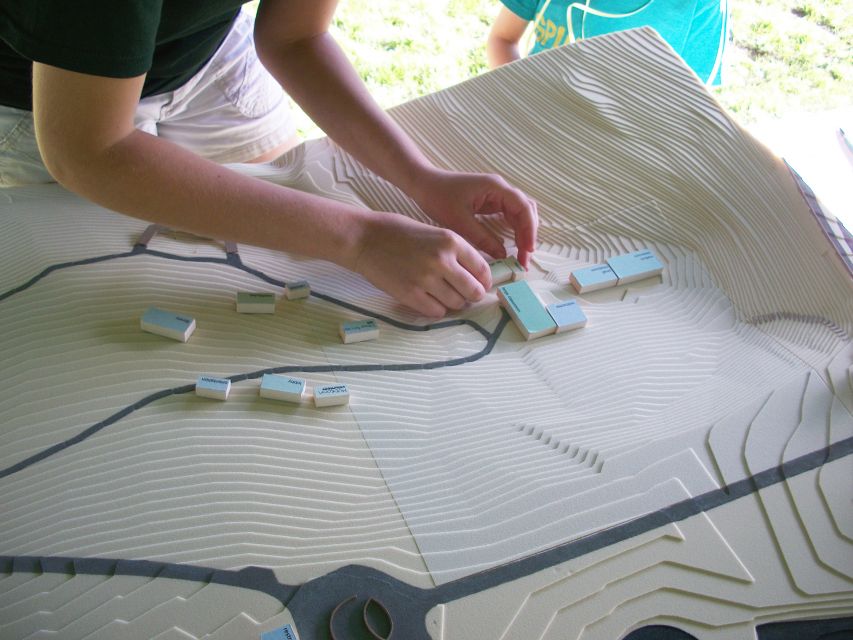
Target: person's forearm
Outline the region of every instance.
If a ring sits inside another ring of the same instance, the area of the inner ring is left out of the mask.
[[[60,162],[50,167],[63,185],[101,205],[122,213],[193,233],[201,236],[250,244],[329,260],[351,269],[354,265],[364,225],[375,214],[358,208],[249,177],[199,157],[169,142],[141,132],[136,131],[106,149],[90,150],[66,167]]]
[[[291,96],[320,127],[339,145],[354,155],[367,167],[413,196],[417,191],[417,179],[423,172],[432,168],[431,163],[395,122],[377,105],[354,69],[331,35],[323,33],[289,44],[279,44],[259,50],[263,62]]]

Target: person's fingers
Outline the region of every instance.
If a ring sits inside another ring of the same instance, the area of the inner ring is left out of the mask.
[[[433,296],[421,289],[413,289],[404,297],[399,298],[403,303],[424,316],[431,318],[443,318],[447,311],[447,308]]]
[[[429,294],[433,296],[439,303],[449,310],[459,310],[465,307],[467,300],[448,280],[442,279],[436,282],[430,287]]]
[[[491,186],[487,193],[482,194],[481,199],[474,202],[474,212],[479,214],[502,213],[507,224],[513,229],[515,241],[518,251],[518,257],[523,266],[528,267],[529,254],[535,250],[536,239],[538,227],[538,215],[536,203],[520,190],[511,186],[498,175],[490,175]],[[483,248],[476,242],[477,247]]]
[[[487,263],[474,248],[469,245],[462,245],[459,250],[457,257],[458,262],[462,269],[453,270],[450,276],[445,276],[449,283],[469,301],[477,301],[483,298],[487,289],[491,287],[491,271]]]
[[[519,197],[513,193],[505,202],[504,209],[504,217],[514,230],[515,242],[518,249],[518,260],[527,268],[529,254],[535,250],[536,239],[538,228],[538,215],[535,202],[523,196]]]
[[[498,236],[475,218],[473,217],[465,216],[460,218],[460,223],[456,226],[455,230],[470,243],[494,258],[501,259],[506,257],[506,251],[503,243]]]

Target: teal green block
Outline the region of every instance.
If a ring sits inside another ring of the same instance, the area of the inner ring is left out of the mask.
[[[520,280],[499,287],[497,291],[498,296],[524,337],[528,340],[550,334],[555,332],[558,327],[541,302],[525,280]]]
[[[572,272],[570,276],[570,282],[579,293],[589,292],[608,287],[615,286],[618,281],[618,277],[611,267],[607,264],[601,264],[590,267],[579,269]]]
[[[608,259],[608,264],[618,278],[618,283],[623,284],[628,283],[658,275],[662,272],[663,266],[652,251],[648,250],[642,250],[636,252],[625,254]]]

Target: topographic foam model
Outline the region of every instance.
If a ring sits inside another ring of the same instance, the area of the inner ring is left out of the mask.
[[[491,293],[485,301],[434,325],[408,314],[363,280],[328,263],[172,233],[99,208],[53,186],[0,192],[0,638],[213,638],[391,638],[395,640],[692,638],[736,640],[843,637],[853,629],[853,383],[851,239],[788,169],[723,113],[695,77],[651,31],[605,36],[541,54],[396,108],[391,113],[439,166],[500,173],[538,201],[541,240],[526,280],[545,305],[574,298],[588,321],[584,328],[525,341]],[[272,166],[239,168],[256,176],[382,210],[396,210],[424,220],[414,204],[325,139],[306,143]],[[569,273],[641,249],[653,251],[664,267],[660,276],[580,294],[569,287]],[[348,404],[327,407],[263,399],[257,391],[265,373],[348,389]],[[139,318],[151,306],[194,318],[197,328],[186,344],[141,331]],[[277,294],[275,314],[238,314],[234,296],[243,291]],[[368,318],[382,330],[378,339],[345,345],[337,334],[343,322]],[[194,394],[199,376],[232,382],[226,402]],[[308,298],[287,300],[285,287],[303,280],[311,284]]]

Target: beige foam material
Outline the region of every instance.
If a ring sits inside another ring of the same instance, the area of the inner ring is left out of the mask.
[[[46,573],[17,573],[9,577],[0,576],[0,621],[7,622],[3,627],[4,638],[45,637],[139,640],[154,638],[176,640],[233,640],[237,638],[258,638],[261,633],[294,622],[288,612],[276,599],[251,590],[165,578]]]
[[[296,585],[348,564],[369,565],[420,588],[444,584],[707,492],[852,435],[853,283],[806,206],[785,166],[727,116],[662,42],[646,31],[594,39],[530,58],[395,109],[392,114],[439,166],[500,173],[539,202],[540,241],[528,280],[544,299],[566,299],[570,271],[628,251],[652,248],[665,265],[663,277],[578,297],[589,322],[586,329],[526,344],[510,325],[487,357],[459,367],[409,372],[311,374],[311,383],[345,383],[353,392],[349,408],[332,412],[259,400],[256,381],[236,383],[227,403],[211,403],[188,394],[157,401],[74,446],[0,481],[0,554],[148,559],[231,569],[252,565],[272,568],[281,582]],[[276,316],[247,317],[232,310],[235,291],[277,289],[231,267],[142,255],[57,271],[0,303],[0,339],[4,376],[0,399],[0,469],[79,433],[156,390],[192,383],[200,373],[223,376],[286,365],[425,363],[471,355],[484,347],[483,337],[466,326],[414,333],[382,323],[380,341],[341,346],[336,327],[353,313],[318,299],[280,303]],[[435,609],[426,625],[435,638],[617,638],[645,623],[674,624],[704,638],[748,638],[759,621],[849,615],[853,609],[849,456],[731,504]],[[56,187],[6,191],[0,244],[0,292],[17,286],[51,264],[128,251],[146,225],[90,205]],[[376,209],[400,211],[424,220],[414,203],[324,139],[302,145],[272,166],[239,168],[248,173]],[[314,290],[408,322],[424,322],[357,277],[330,264],[241,246],[244,263],[281,280],[307,279]],[[179,310],[196,318],[199,328],[187,345],[138,332],[138,317],[149,305]],[[222,245],[168,233],[153,240],[150,248],[187,256],[223,257]],[[461,315],[493,330],[501,316],[492,295]],[[221,600],[257,620],[239,596],[220,586]],[[0,627],[23,623],[8,612]],[[204,617],[213,603],[186,614]]]

